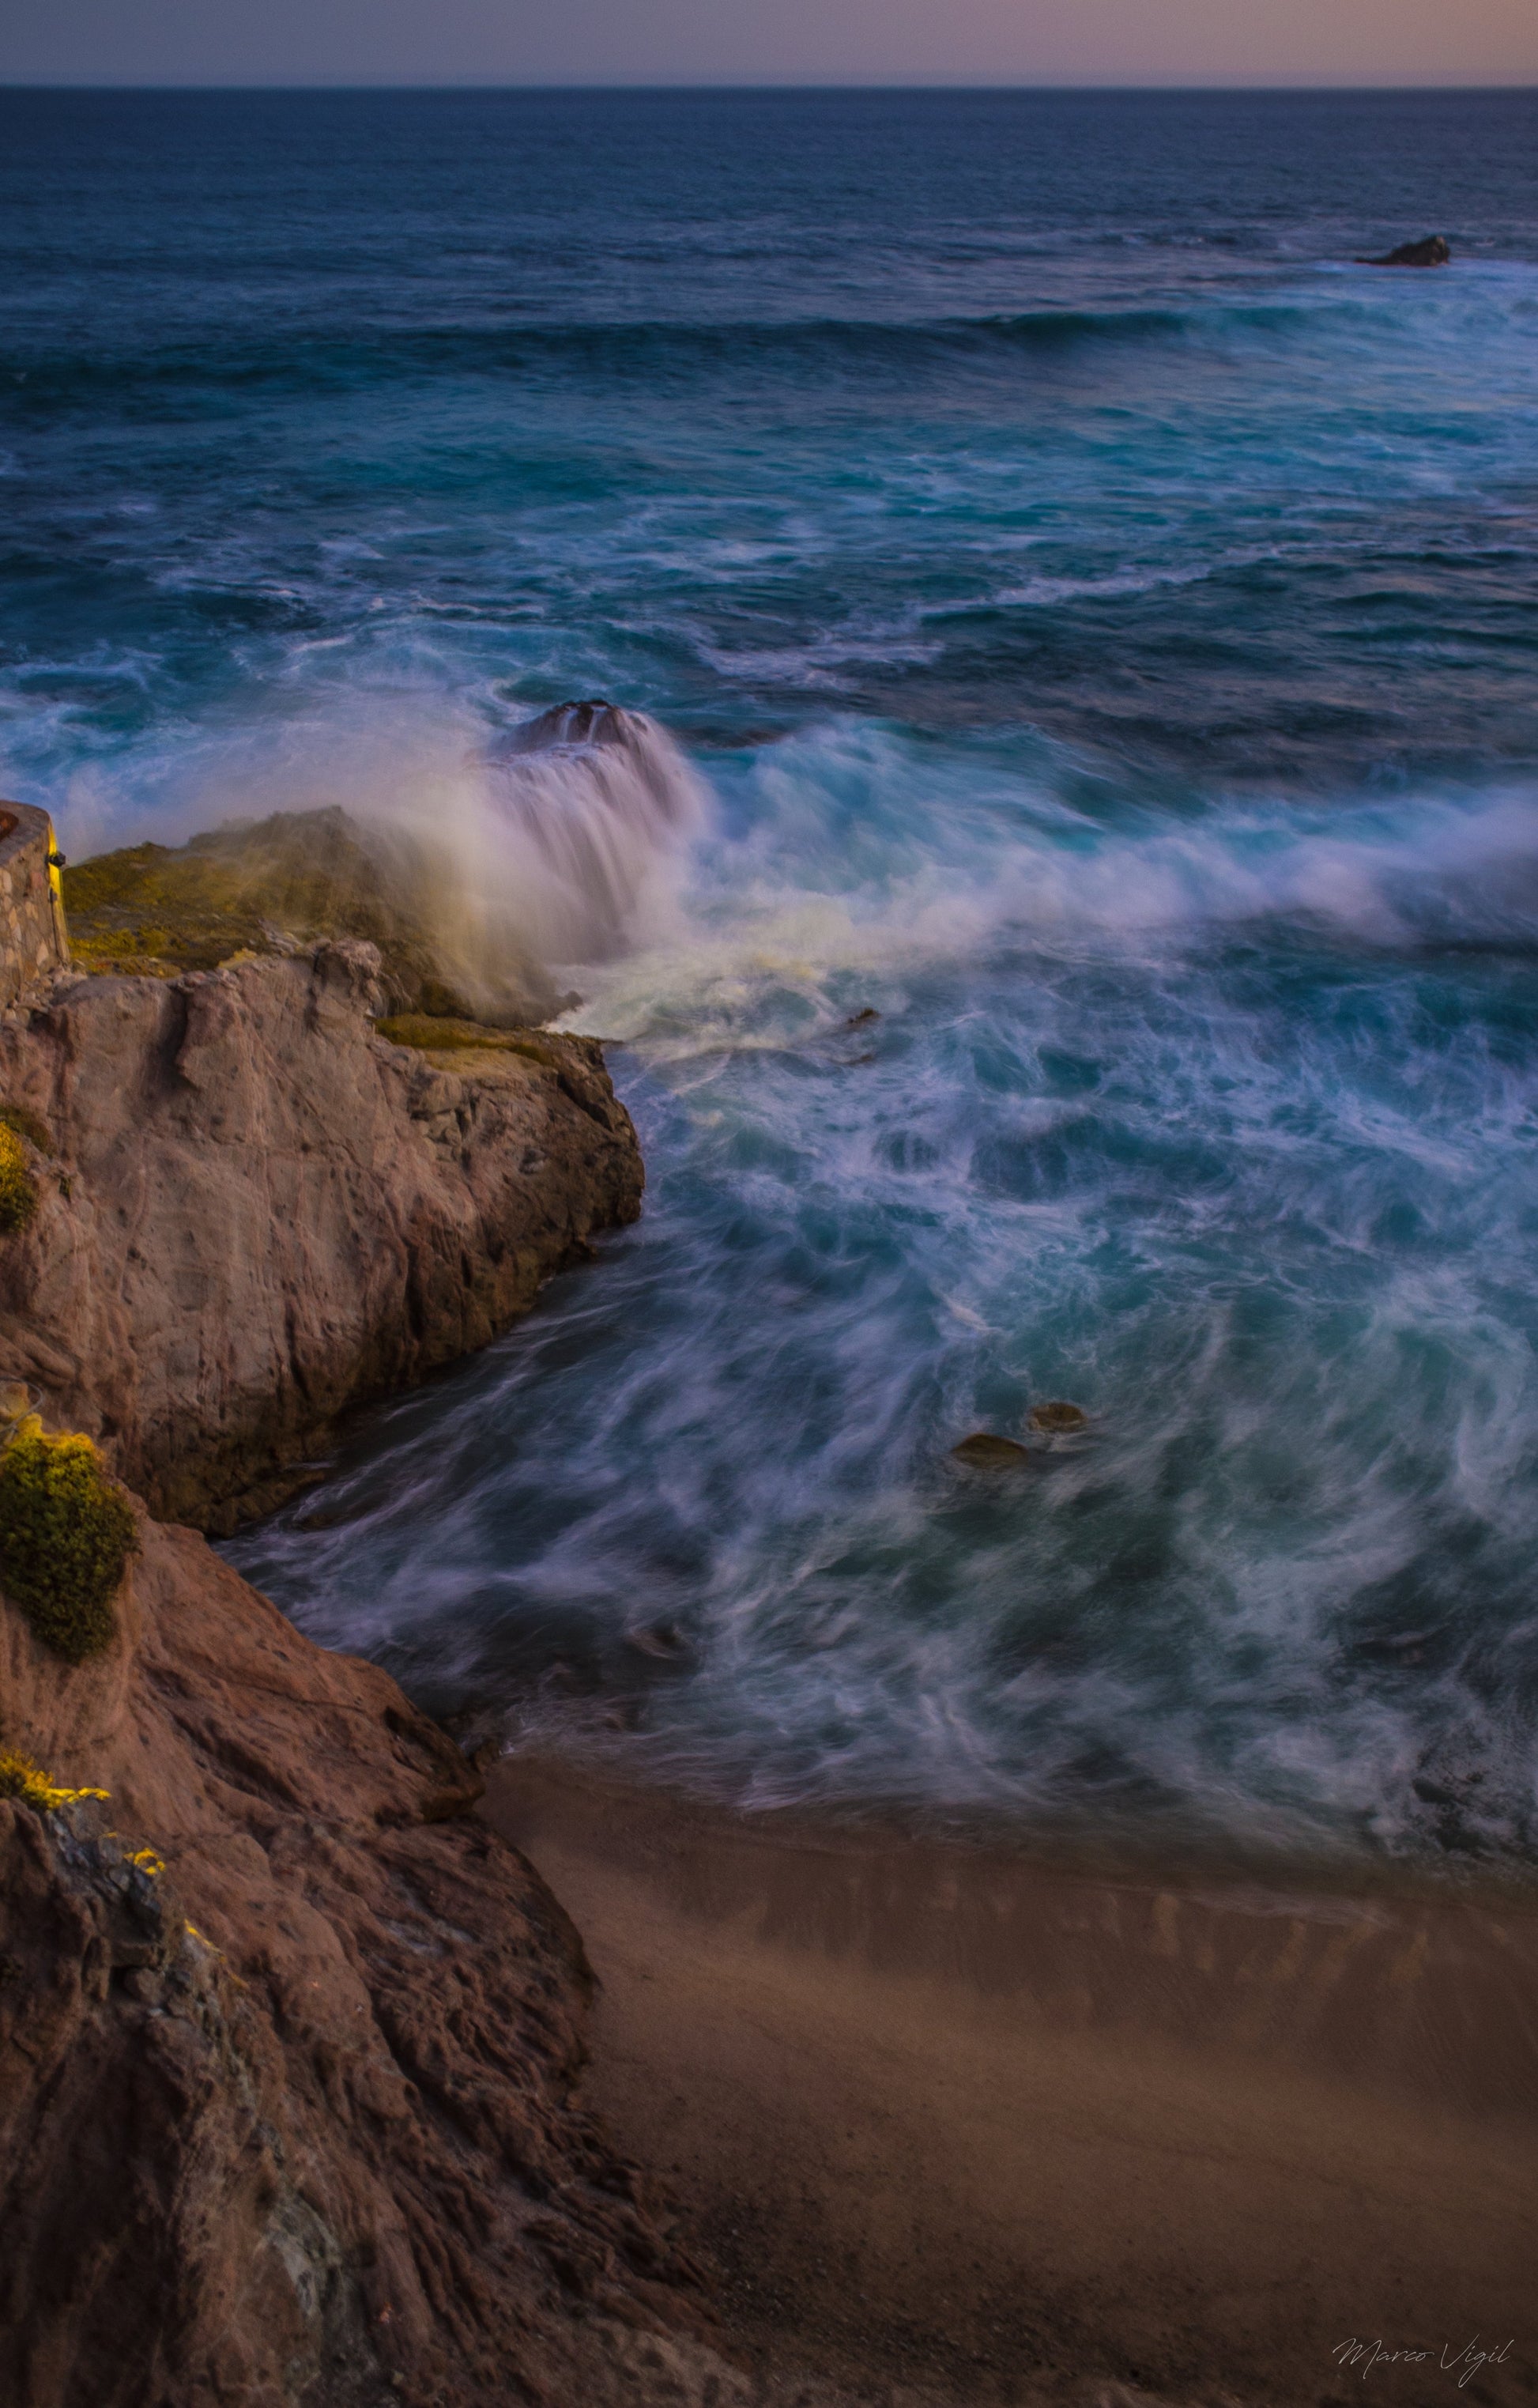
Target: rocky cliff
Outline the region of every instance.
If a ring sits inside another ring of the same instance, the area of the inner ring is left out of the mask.
[[[634,1131],[591,1040],[414,1024],[429,1045],[396,1045],[374,1032],[378,953],[369,943],[341,939],[298,956],[245,962],[174,979],[64,976],[0,1028],[0,1100],[23,1111],[41,1203],[28,1228],[0,1245],[0,1375],[32,1383],[50,1424],[87,1430],[156,1513],[220,1531],[276,1501],[347,1407],[413,1380],[491,1340],[529,1305],[545,1277],[585,1253],[592,1232],[636,1217],[644,1177]]]
[[[0,2399],[20,2408],[491,2408],[519,2399],[598,2405],[648,2390],[633,2353],[686,2347],[657,2336],[657,2304],[678,2325],[681,2267],[635,2168],[621,2162],[572,2097],[589,1977],[577,1934],[523,1858],[472,1812],[481,1782],[459,1750],[377,1669],[314,1647],[188,1528],[168,1526],[133,1500],[137,1550],[109,1608],[107,1645],[75,1662],[45,1642],[35,1609],[0,1598]],[[0,1118],[21,1163],[21,1202],[0,1240],[0,1373],[29,1383],[50,1428],[84,1428],[156,1508],[221,1526],[277,1491],[345,1406],[484,1342],[530,1302],[541,1280],[640,1206],[640,1156],[593,1045],[433,1023],[405,1045],[375,1033],[377,951],[346,941],[176,979],[62,978],[0,1025]]]
[[[38,1759],[56,1784],[110,1794],[52,1807],[0,1797],[0,2398],[19,2408],[344,2408],[392,2400],[451,2408],[607,2399],[620,2359],[601,2320],[645,2328],[654,2296],[676,2322],[676,2264],[642,2183],[570,2099],[588,1977],[578,1937],[523,1858],[467,1812],[481,1785],[468,1763],[377,1670],[311,1645],[192,1534],[139,1517],[141,1552],[117,1605],[117,1634],[107,1653],[75,1668],[49,1654],[13,1607],[0,1599],[0,1737]]]

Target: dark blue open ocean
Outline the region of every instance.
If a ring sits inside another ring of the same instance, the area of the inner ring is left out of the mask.
[[[235,1558],[318,1636],[379,1656],[430,1705],[501,1699],[515,1724],[750,1801],[877,1799],[1315,1847],[1530,1856],[1538,1840],[1538,94],[43,94],[0,93],[0,787],[52,808],[70,853],[283,806],[454,811],[477,804],[498,736],[561,696],[601,693],[653,715],[682,747],[672,814],[616,838],[626,891],[591,942],[579,914],[546,924],[643,1134],[648,1211],[487,1356],[369,1422],[327,1486],[235,1546]],[[1093,1435],[1012,1481],[957,1470],[947,1450],[978,1425],[1014,1433],[1041,1398],[1082,1404]],[[1455,249],[1443,272],[1374,272],[1352,257],[1436,229]]]

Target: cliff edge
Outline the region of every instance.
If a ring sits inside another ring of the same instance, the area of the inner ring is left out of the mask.
[[[25,1230],[0,1244],[0,1374],[35,1386],[47,1420],[96,1437],[113,1468],[159,1514],[221,1533],[279,1500],[346,1408],[411,1382],[496,1337],[530,1302],[547,1276],[585,1253],[591,1234],[638,1214],[644,1176],[634,1133],[592,1041],[531,1033],[413,1028],[443,1045],[396,1045],[375,1032],[379,955],[370,943],[343,939],[296,957],[251,960],[172,979],[61,976],[0,1027],[0,1098],[23,1115],[41,1206]]]

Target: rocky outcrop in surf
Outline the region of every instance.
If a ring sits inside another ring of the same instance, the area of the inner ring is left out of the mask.
[[[22,1111],[38,1205],[26,1228],[0,1243],[0,1376],[29,1383],[50,1422],[88,1432],[157,1513],[221,1531],[278,1501],[345,1410],[484,1345],[529,1306],[545,1278],[587,1252],[591,1235],[638,1213],[644,1176],[634,1130],[591,1040],[422,1023],[404,1046],[376,1033],[380,960],[374,946],[339,940],[292,957],[244,962],[172,980],[64,976],[0,1030],[0,1098]]]
[[[679,2315],[677,2259],[646,2186],[573,2100],[590,1978],[577,1934],[523,1858],[471,1813],[482,1783],[461,1751],[377,1669],[316,1648],[188,1529],[166,1526],[93,1474],[124,1522],[107,1613],[74,1649],[31,1607],[0,1593],[0,2393],[36,2408],[204,2408],[218,2400],[297,2408],[501,2408],[509,2398],[594,2402],[644,2395],[625,2374],[629,2344]],[[35,1209],[0,1245],[4,1411],[83,1428],[167,1511],[221,1525],[274,1493],[347,1401],[415,1376],[495,1333],[597,1227],[635,1215],[643,1179],[634,1132],[591,1042],[428,1019],[377,1035],[379,951],[350,939],[174,979],[62,976],[0,1026],[0,1086]]]
[[[477,846],[487,924],[517,955],[564,966],[601,963],[649,933],[666,911],[682,851],[706,822],[705,790],[671,738],[654,720],[599,698],[563,703],[511,730],[487,752],[483,833]]]
[[[560,703],[520,724],[504,738],[500,749],[506,756],[515,756],[562,747],[582,747],[597,744],[620,749],[636,743],[649,724],[641,715],[630,713],[604,698],[594,697]]]

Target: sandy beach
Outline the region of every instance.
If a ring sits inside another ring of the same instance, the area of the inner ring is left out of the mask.
[[[1004,1842],[971,1843],[722,1812],[524,1756],[494,1769],[485,1811],[534,1861],[580,1926],[600,1986],[583,2095],[679,2200],[691,2243],[719,2270],[727,2344],[752,2365],[799,2368],[883,2398],[1214,2401],[1528,2401],[1538,2396],[1538,2329],[1532,2273],[1538,2233],[1538,1906],[1519,1892],[1407,1879],[1278,1881],[1201,1865],[1159,1870],[1055,1859]]]

